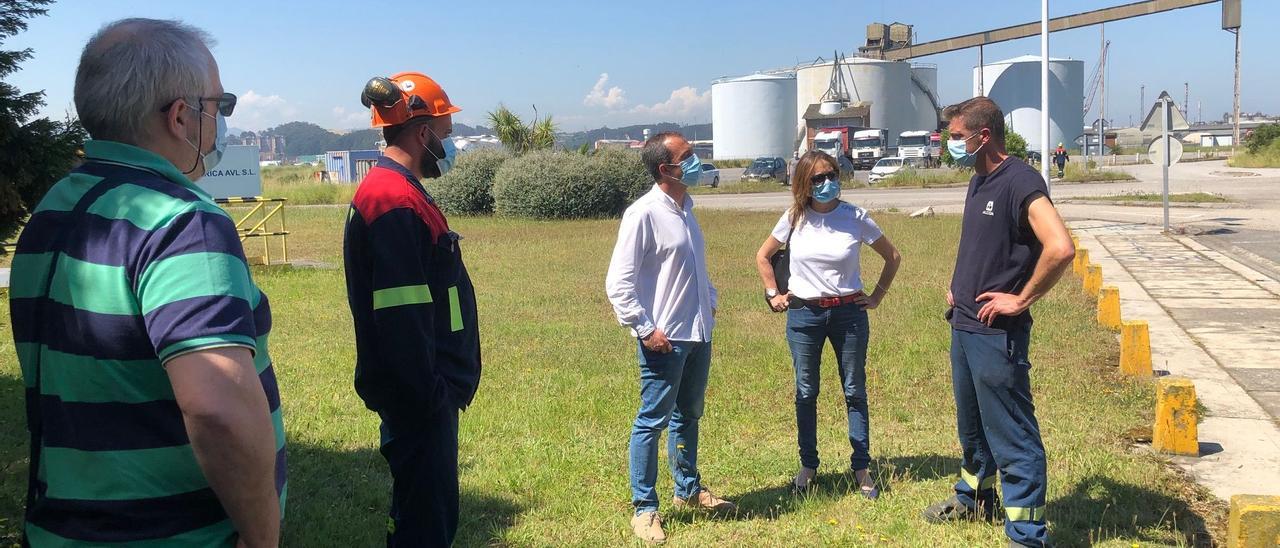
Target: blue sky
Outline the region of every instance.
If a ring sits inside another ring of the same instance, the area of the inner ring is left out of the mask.
[[[1040,3],[1033,0],[948,1],[852,0],[829,2],[685,0],[681,2],[489,1],[452,2],[248,1],[60,0],[46,17],[31,20],[29,30],[3,44],[3,49],[33,48],[36,54],[10,81],[24,91],[46,90],[46,114],[59,117],[72,107],[72,88],[78,53],[90,35],[108,21],[131,16],[181,19],[209,31],[219,41],[213,52],[220,63],[224,87],[242,97],[231,127],[259,130],[292,120],[307,120],[336,130],[367,127],[368,117],[358,101],[361,85],[372,76],[417,69],[437,79],[464,110],[455,120],[470,124],[483,123],[487,111],[503,102],[521,114],[552,113],[564,130],[668,121],[693,123],[710,121],[710,86],[713,79],[795,64],[838,50],[852,54],[864,41],[866,23],[900,21],[914,25],[919,42],[1037,20]],[[1220,28],[1220,7],[1214,4],[1109,24],[1105,32],[1112,43],[1108,84],[1108,117],[1121,125],[1140,118],[1139,86],[1145,84],[1149,103],[1165,88],[1181,103],[1184,82],[1191,84],[1191,120],[1200,102],[1205,120],[1217,120],[1232,107],[1233,37]],[[1280,77],[1268,35],[1280,22],[1280,1],[1244,0],[1242,110],[1280,113]],[[944,104],[967,98],[972,92],[972,67],[978,62],[976,49],[917,59],[939,65],[939,93]],[[1084,59],[1088,76],[1100,54],[1098,27],[1052,34],[1051,56]],[[989,61],[1039,53],[1038,37],[988,46],[984,54]],[[1126,3],[1131,0],[1051,0],[1051,17]]]

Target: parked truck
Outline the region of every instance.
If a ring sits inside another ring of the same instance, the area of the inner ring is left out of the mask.
[[[941,154],[941,135],[937,131],[905,131],[900,134],[898,144],[898,155],[910,162],[921,167],[935,168],[940,164]]]
[[[881,158],[892,155],[887,142],[888,134],[886,129],[864,129],[854,133],[850,149],[850,155],[855,169],[871,169]]]
[[[822,151],[836,158],[843,156],[847,158],[851,157],[850,150],[853,135],[862,128],[851,126],[840,126],[823,128],[816,131],[814,136],[812,149]]]

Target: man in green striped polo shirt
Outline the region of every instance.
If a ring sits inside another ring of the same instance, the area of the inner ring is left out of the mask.
[[[224,92],[205,32],[173,21],[129,19],[106,25],[85,46],[76,76],[74,99],[80,119],[94,140],[85,144],[85,163],[56,184],[35,210],[20,239],[13,263],[10,299],[15,342],[26,387],[28,426],[33,436],[24,533],[32,546],[276,546],[286,492],[284,437],[278,389],[266,341],[272,322],[267,297],[253,284],[234,223],[194,182],[220,160],[225,141],[225,119],[234,109],[235,97]]]

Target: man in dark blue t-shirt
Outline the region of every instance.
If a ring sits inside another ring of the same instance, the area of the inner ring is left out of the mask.
[[[1045,180],[1027,164],[1005,153],[1003,113],[989,98],[977,97],[947,108],[943,116],[949,120],[949,152],[958,163],[976,169],[967,191],[958,256],[947,298],[952,332],[951,360],[958,432],[963,451],[960,481],[955,486],[955,495],[924,510],[925,519],[937,523],[964,520],[994,520],[997,504],[995,490],[998,470],[1004,497],[1005,527],[1011,546],[1047,546],[1045,511],[1046,472],[1045,453],[1035,415],[1030,386],[1028,352],[1032,320],[1029,308],[1052,288],[1074,256],[1074,248],[1066,228],[1049,197]]]

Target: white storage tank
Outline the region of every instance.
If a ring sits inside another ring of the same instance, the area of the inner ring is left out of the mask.
[[[793,74],[759,74],[717,81],[712,84],[712,125],[715,159],[751,159],[764,156],[790,158],[794,152],[796,120],[794,108],[796,100],[796,80]]]
[[[936,66],[924,65],[913,66],[905,62],[858,58],[848,58],[842,62],[841,72],[851,100],[855,103],[865,102],[870,104],[870,127],[888,129],[890,146],[896,146],[899,134],[904,131],[919,130],[932,130],[938,127],[937,108],[930,99],[929,92],[936,99],[937,77]],[[796,75],[797,97],[795,108],[797,115],[797,132],[803,132],[805,125],[803,116],[809,105],[818,104],[830,85],[833,62],[820,61],[815,63],[798,67]]]
[[[985,85],[987,95],[999,106],[1005,115],[1006,126],[1024,137],[1030,150],[1043,152],[1045,148],[1041,146],[1041,78],[1040,57],[1027,55],[974,68],[974,95],[978,94],[980,76]],[[1049,58],[1050,140],[1048,149],[1054,149],[1059,142],[1071,147],[1083,133],[1084,62],[1080,60]]]

